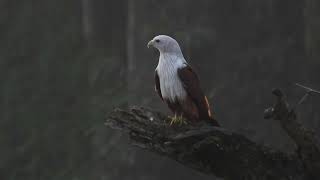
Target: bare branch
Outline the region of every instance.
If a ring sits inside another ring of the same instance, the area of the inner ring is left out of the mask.
[[[166,123],[167,117],[162,114],[152,110],[138,107],[139,108],[132,108],[128,111],[117,109],[112,112],[106,119],[106,126],[120,130],[129,134],[132,142],[139,147],[168,157],[186,166],[194,169],[206,174],[211,174],[228,179],[304,179],[305,175],[304,169],[300,160],[295,154],[286,154],[282,152],[274,151],[266,147],[257,144],[249,140],[243,136],[223,129],[210,126],[206,124],[190,125],[185,125],[177,127],[170,126]]]
[[[313,178],[320,177],[320,142],[318,138],[314,133],[314,132],[304,127],[297,119],[296,113],[295,113],[294,109],[290,109],[284,94],[281,90],[277,89],[273,91],[278,93],[273,93],[276,97],[276,102],[274,106],[267,109],[264,114],[265,118],[279,120],[282,127],[287,133],[295,142],[298,147],[297,152],[298,156],[303,163],[307,173],[309,174],[309,178]],[[300,102],[302,102],[306,97],[304,96]],[[276,94],[282,94],[280,96]],[[310,90],[307,91],[311,92]]]
[[[320,94],[320,91],[316,90],[313,89],[302,85],[298,83],[295,84],[295,85],[300,87],[306,90],[307,90],[308,93],[311,92],[315,93]]]
[[[311,93],[313,93],[320,94],[320,91],[315,90],[308,87],[302,85],[298,83],[295,84],[295,85],[302,88],[306,90],[306,93],[304,95],[299,101],[295,107],[296,107],[304,102]]]

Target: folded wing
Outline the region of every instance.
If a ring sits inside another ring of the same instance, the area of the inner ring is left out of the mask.
[[[193,102],[196,106],[199,114],[199,119],[202,120],[209,120],[211,124],[212,123],[213,123],[217,126],[219,126],[217,122],[212,118],[209,104],[207,99],[205,95],[203,94],[198,77],[191,67],[190,66],[186,64],[186,66],[178,69],[178,75],[189,97]]]

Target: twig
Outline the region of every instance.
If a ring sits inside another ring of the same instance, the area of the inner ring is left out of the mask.
[[[295,106],[296,107],[304,102],[307,98],[312,93],[320,94],[320,91],[307,87],[298,83],[295,83],[295,85],[302,88],[306,90],[306,93],[304,95]]]
[[[320,91],[307,87],[302,85],[298,83],[295,84],[295,85],[305,89],[308,91],[306,92],[313,92],[319,94],[320,94]]]

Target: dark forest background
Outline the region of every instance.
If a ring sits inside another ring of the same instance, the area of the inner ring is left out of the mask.
[[[52,179],[85,180],[91,179],[108,180],[139,180],[182,179],[191,180],[211,178],[186,168],[181,165],[166,158],[130,146],[127,137],[104,126],[104,116],[115,107],[127,107],[131,105],[142,105],[168,112],[166,107],[153,90],[153,75],[158,59],[158,53],[153,49],[146,49],[147,42],[157,34],[166,34],[175,37],[181,45],[186,58],[199,74],[202,86],[209,98],[215,115],[223,127],[242,134],[258,143],[288,152],[293,150],[294,145],[280,128],[278,122],[263,120],[263,109],[272,103],[271,89],[278,86],[286,91],[291,102],[296,102],[305,91],[293,85],[297,82],[320,90],[320,1],[314,0],[242,0],[202,0],[198,1],[186,0],[142,0],[138,1],[128,0],[111,1],[91,0],[71,0],[63,1],[41,0],[0,0],[0,154],[0,180],[29,180]],[[306,126],[313,129],[320,135],[320,96],[314,96],[298,108],[299,118]]]

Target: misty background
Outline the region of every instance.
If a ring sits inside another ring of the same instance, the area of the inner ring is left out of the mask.
[[[169,159],[139,149],[130,145],[127,136],[104,126],[104,119],[114,107],[126,108],[132,105],[143,105],[166,113],[170,112],[154,91],[154,70],[158,62],[158,52],[154,49],[147,49],[145,44],[157,34],[166,34],[175,38],[179,43],[187,60],[199,75],[202,87],[210,101],[215,117],[224,128],[237,132],[260,144],[288,152],[293,151],[294,144],[281,129],[278,122],[263,119],[263,110],[274,102],[271,93],[272,88],[281,87],[288,95],[289,101],[294,104],[302,97],[305,91],[295,86],[296,82],[320,90],[320,1],[314,0],[243,0],[202,0],[198,1],[186,0],[142,0],[138,1],[128,0],[111,1],[91,0],[71,0],[63,1],[41,0],[0,0],[0,173],[0,179],[9,180],[67,179],[72,180],[155,180],[166,179],[207,180],[212,178],[189,169]],[[304,125],[315,130],[320,136],[320,96],[313,96],[298,108],[298,116]]]

